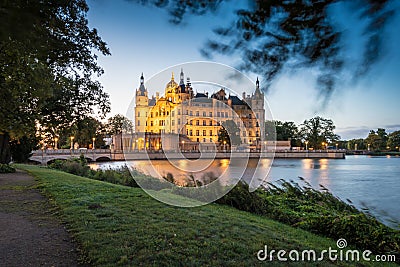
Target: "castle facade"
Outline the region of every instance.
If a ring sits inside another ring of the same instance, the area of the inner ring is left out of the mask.
[[[149,97],[147,87],[146,89],[143,73],[140,78],[140,84],[135,93],[136,98],[134,111],[135,125],[135,133],[155,137],[162,134],[167,135],[179,135],[180,139],[182,143],[203,144],[201,145],[214,144],[218,144],[218,139],[219,131],[227,121],[233,121],[237,126],[235,134],[240,137],[240,145],[255,148],[261,147],[265,134],[265,121],[264,94],[260,91],[258,77],[255,86],[254,93],[250,95],[243,93],[241,98],[235,95],[227,95],[226,90],[222,88],[210,95],[207,93],[195,93],[189,78],[185,78],[183,70],[181,70],[179,79],[176,83],[173,72],[170,81],[166,84],[164,93],[161,97],[158,92],[155,96]],[[148,149],[159,149],[162,144],[155,142],[146,141],[142,144],[136,144],[137,150],[141,147]]]

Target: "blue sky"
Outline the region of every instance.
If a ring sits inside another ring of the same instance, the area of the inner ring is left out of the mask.
[[[110,48],[112,56],[99,57],[99,64],[105,69],[105,74],[99,79],[110,95],[112,111],[110,115],[125,114],[139,84],[139,79],[141,72],[148,79],[168,67],[185,62],[204,60],[200,51],[207,39],[215,37],[212,32],[213,27],[227,25],[231,20],[234,9],[248,1],[238,1],[227,4],[214,14],[202,17],[190,16],[186,18],[184,25],[174,26],[168,22],[169,16],[165,10],[138,5],[122,0],[107,1],[103,0],[89,0],[89,26],[97,29],[100,35]],[[316,115],[332,119],[337,127],[337,132],[344,139],[360,137],[365,138],[370,129],[385,128],[390,132],[400,128],[400,89],[400,51],[397,46],[400,42],[398,31],[400,27],[400,16],[396,13],[385,33],[383,58],[367,76],[355,83],[344,80],[335,92],[329,102],[321,110],[318,92],[315,88],[315,74],[310,70],[291,70],[274,81],[270,93],[266,95],[274,120],[293,121],[298,124]],[[337,23],[345,32],[348,58],[350,62],[357,61],[358,57],[362,23],[357,20],[357,15],[337,8],[339,14],[336,18]],[[233,64],[240,59],[217,56],[212,60],[229,65]],[[149,88],[150,92],[158,91],[162,92],[164,88]],[[250,73],[249,77],[255,82],[256,76]],[[191,78],[196,74],[190,74]]]

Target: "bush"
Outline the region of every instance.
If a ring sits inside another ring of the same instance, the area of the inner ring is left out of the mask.
[[[292,181],[288,182],[281,180],[278,185],[270,184],[268,188],[259,189],[251,193],[248,190],[248,185],[240,182],[227,194],[216,202],[234,207],[238,209],[265,216],[289,225],[307,230],[311,232],[335,239],[344,238],[351,244],[361,249],[368,249],[376,253],[389,253],[399,254],[400,248],[400,231],[392,229],[381,223],[375,218],[358,210],[354,207],[342,201],[334,196],[324,187],[322,192],[314,189],[307,183],[307,187],[302,187]]]
[[[8,164],[0,164],[0,173],[15,173],[16,171],[17,170]]]

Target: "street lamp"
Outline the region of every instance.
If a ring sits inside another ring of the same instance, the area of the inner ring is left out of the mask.
[[[226,151],[226,143],[227,143],[225,139],[223,143],[224,145],[224,151]]]
[[[182,144],[182,149],[184,152],[184,147],[185,141],[183,139]]]
[[[70,137],[71,141],[71,145],[70,149],[72,150],[73,148],[73,144],[74,136],[72,136]]]
[[[305,141],[306,149],[307,151],[308,149],[308,145],[309,141]]]
[[[325,142],[322,142],[322,148],[323,150],[325,146]]]
[[[368,143],[368,151],[370,151],[370,143]]]
[[[94,136],[92,139],[92,149],[95,149],[95,142],[96,138]]]
[[[57,147],[58,137],[55,137],[54,140],[55,144],[54,149],[58,150],[56,149],[59,149]]]
[[[338,150],[338,143],[336,143],[336,150]]]

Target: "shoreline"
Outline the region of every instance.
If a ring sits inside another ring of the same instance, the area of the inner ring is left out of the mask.
[[[97,150],[76,150],[62,149],[58,150],[35,150],[29,160],[42,164],[48,164],[48,163],[58,159],[64,160],[72,158],[77,158],[83,155],[88,160],[93,162],[110,161],[137,160],[157,160],[180,159],[191,159],[193,160],[202,158],[205,159],[235,159],[260,158],[299,159],[345,159],[346,152],[333,150],[323,151],[307,151],[303,150],[299,151],[293,150],[282,151],[252,152],[201,152],[187,152],[181,153],[165,151],[166,152],[127,152],[112,150],[101,149]]]

